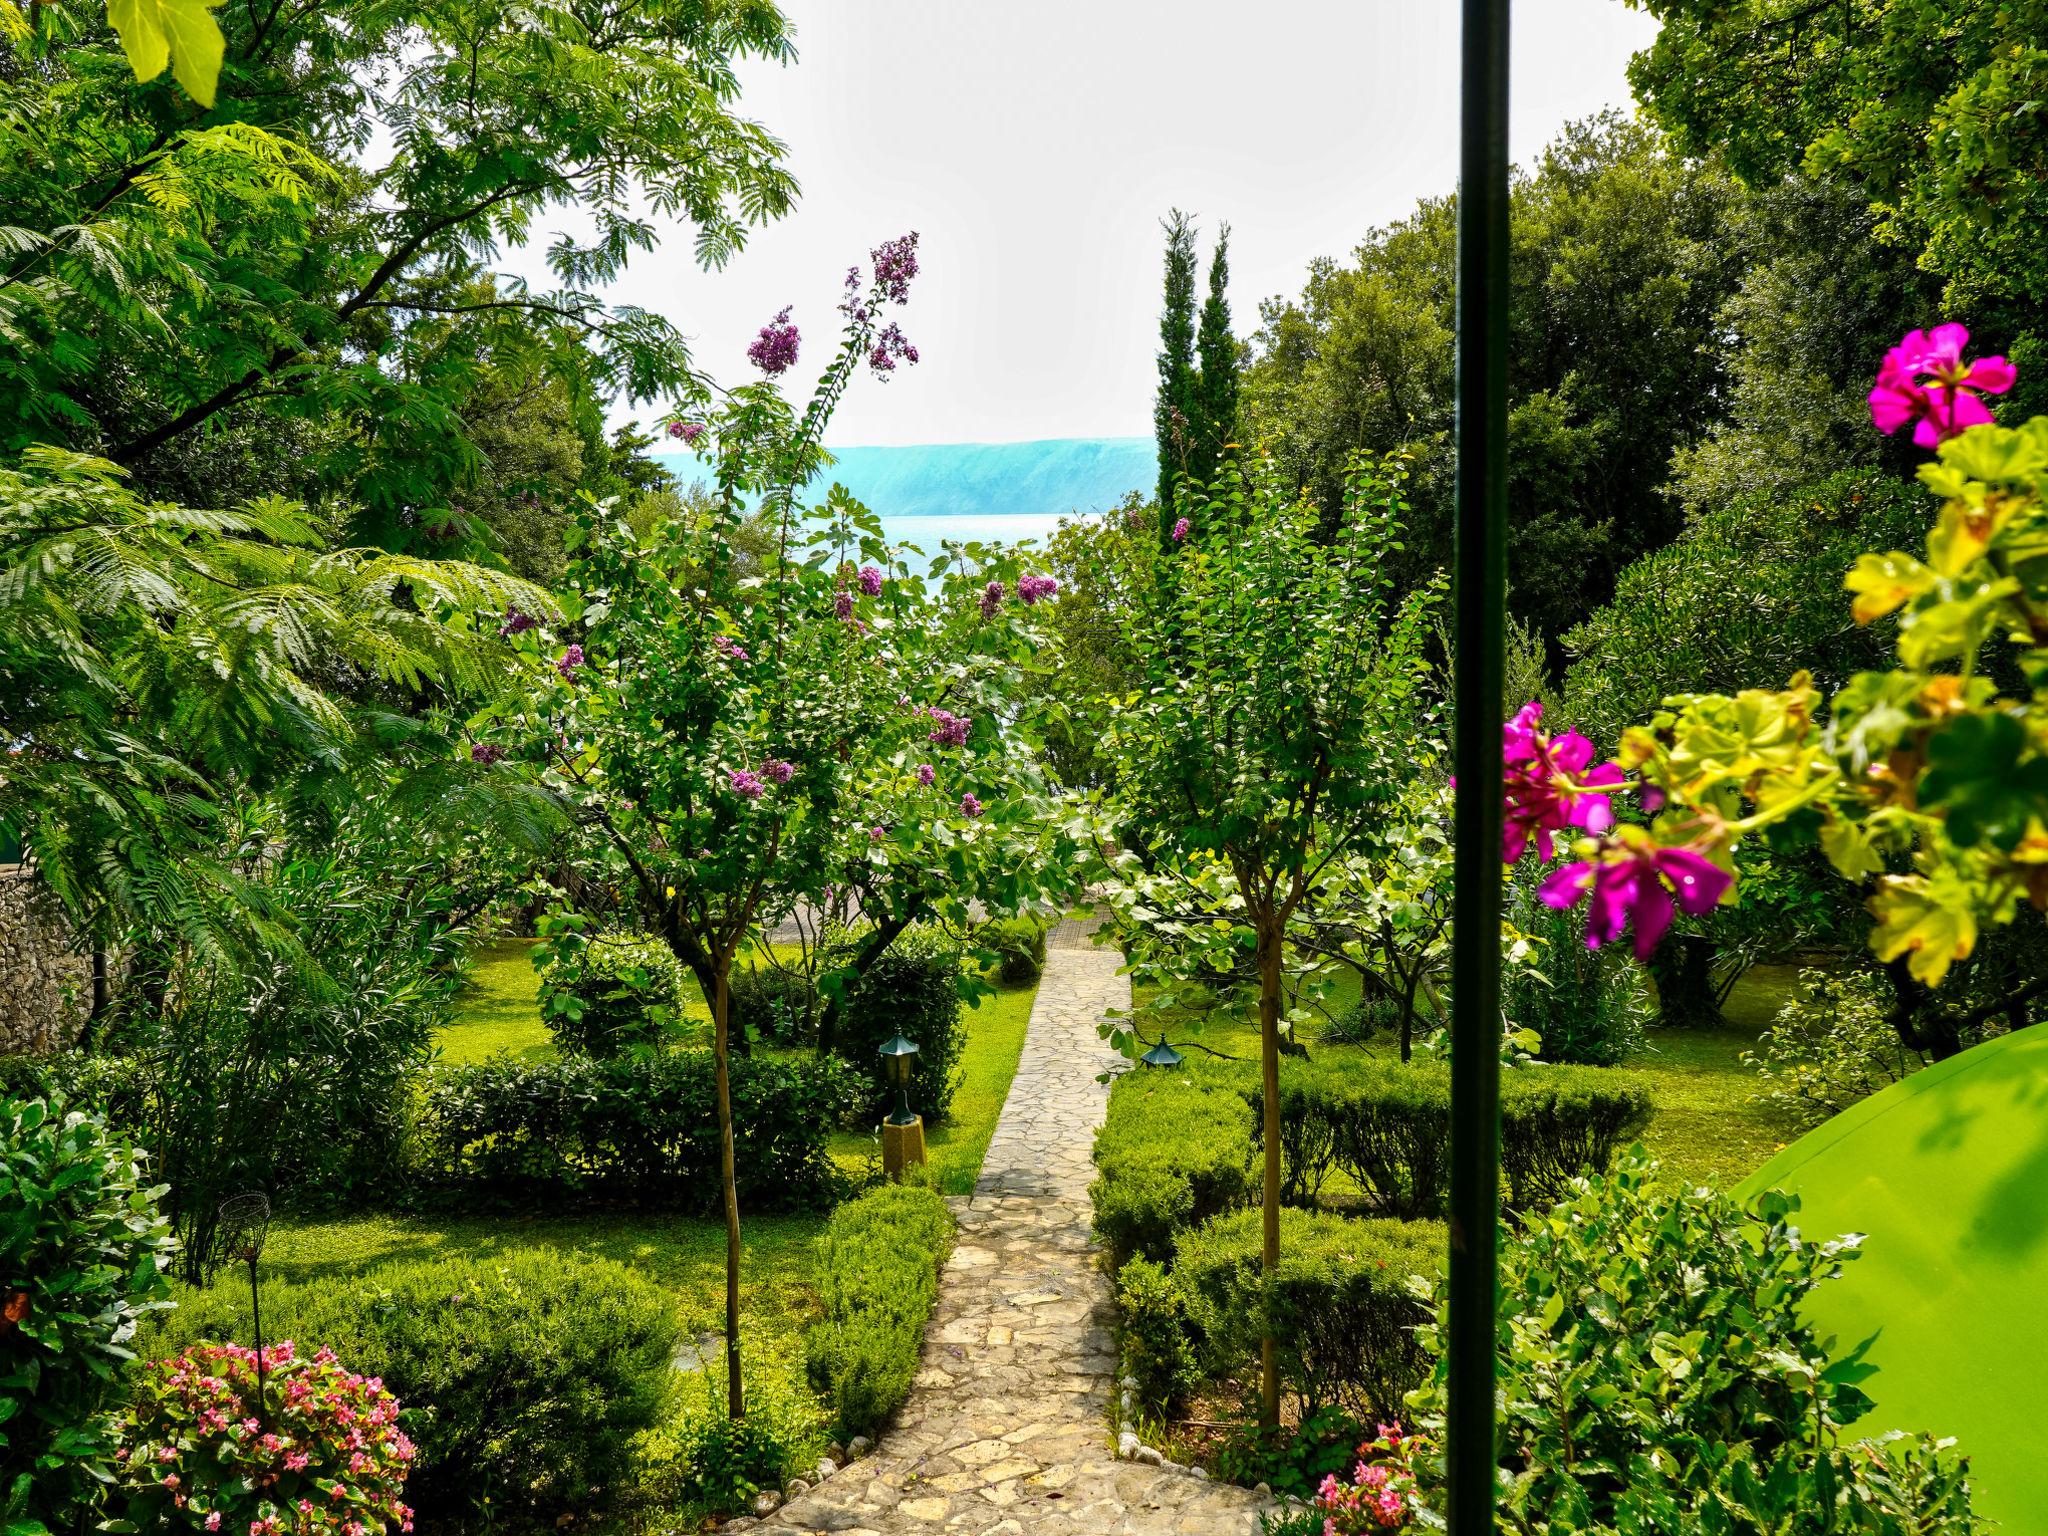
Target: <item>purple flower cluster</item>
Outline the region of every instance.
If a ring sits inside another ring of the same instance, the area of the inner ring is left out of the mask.
[[[573,684],[576,680],[576,671],[586,663],[586,654],[580,644],[571,643],[565,649],[562,655],[555,663],[556,668],[565,681]]]
[[[500,627],[500,636],[507,636],[519,634],[536,627],[537,621],[534,617],[514,608],[508,608]]]
[[[842,588],[834,594],[834,607],[837,617],[842,620],[851,620],[854,615],[854,598],[850,592]]]
[[[872,565],[864,565],[858,570],[857,581],[862,592],[869,596],[878,596],[883,589],[884,575],[880,569]]]
[[[894,371],[899,361],[914,365],[920,361],[917,347],[910,342],[896,323],[891,322],[878,333],[870,352],[868,360],[871,369],[878,375],[885,377]]]
[[[1191,530],[1191,525],[1189,519],[1181,516],[1175,523],[1171,531],[1171,539],[1177,543],[1185,541]]]
[[[470,756],[473,763],[485,766],[496,764],[504,758],[505,752],[501,746],[485,742],[473,744],[470,750]]]
[[[916,777],[921,786],[930,787],[935,781],[935,770],[930,763],[919,764],[916,770]]]
[[[725,635],[714,635],[711,641],[712,648],[720,655],[731,660],[745,661],[750,659],[750,653],[733,638]]]
[[[1044,575],[1028,574],[1019,578],[1016,584],[1017,596],[1024,605],[1031,606],[1043,599],[1055,596],[1060,588],[1056,578]]]
[[[669,437],[682,440],[689,447],[695,447],[706,434],[707,429],[704,424],[695,422],[671,422],[667,429]]]
[[[772,377],[784,373],[797,362],[800,342],[799,330],[790,320],[792,308],[785,306],[771,322],[762,327],[756,339],[748,348],[748,358],[764,373]]]
[[[777,785],[787,784],[795,774],[795,766],[787,761],[773,758],[764,761],[761,767],[761,775],[767,780]]]
[[[927,712],[934,724],[928,735],[929,740],[943,747],[964,747],[970,727],[970,720],[938,707],[932,707]]]
[[[732,791],[750,800],[760,800],[766,788],[761,778],[754,773],[743,769],[734,769],[729,772],[729,786]]]
[[[887,835],[886,828],[880,825],[871,826],[869,833],[871,842],[879,843],[885,839]]]
[[[979,601],[980,612],[984,618],[993,617],[1001,606],[1007,591],[1002,581],[991,579],[986,585]]]
[[[970,819],[978,818],[983,814],[984,808],[982,802],[971,792],[966,792],[961,796],[960,806],[961,814]]]
[[[890,302],[901,305],[907,302],[910,282],[918,275],[919,268],[916,251],[919,237],[915,230],[904,236],[887,242],[871,251],[876,285]]]

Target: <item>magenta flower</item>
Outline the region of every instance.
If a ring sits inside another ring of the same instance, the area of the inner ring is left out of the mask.
[[[704,436],[707,430],[704,424],[693,422],[670,422],[667,429],[669,436],[684,441],[689,447],[695,447]]]
[[[887,242],[871,251],[876,285],[889,301],[900,305],[908,301],[910,282],[918,275],[919,269],[916,252],[919,236],[914,230],[906,235]]]
[[[750,659],[750,653],[734,639],[724,635],[715,635],[711,641],[712,648],[720,655],[732,660],[744,661]]]
[[[790,322],[791,307],[785,306],[769,324],[763,326],[754,342],[748,348],[748,357],[763,373],[772,377],[784,373],[797,362],[800,343],[799,329]]]
[[[945,747],[961,747],[965,745],[970,725],[970,720],[934,706],[928,713],[934,724],[927,737],[931,741]]]
[[[899,361],[914,365],[920,361],[918,350],[908,339],[896,323],[891,322],[878,333],[869,354],[868,360],[871,370],[884,379],[894,372]]]
[[[565,649],[562,655],[555,664],[557,670],[564,680],[574,684],[577,669],[586,664],[586,655],[580,644],[571,643]]]
[[[979,600],[980,612],[984,618],[993,617],[1003,602],[1006,590],[1004,584],[999,580],[992,579],[987,583]]]
[[[1189,519],[1181,516],[1176,522],[1171,531],[1171,538],[1176,543],[1184,541],[1188,536],[1191,530],[1191,525]]]
[[[1963,325],[1949,322],[1929,332],[1914,330],[1886,354],[1868,399],[1874,425],[1888,436],[1912,421],[1916,445],[1930,450],[1972,426],[1993,422],[1993,414],[1976,393],[2003,394],[2013,386],[2017,371],[2003,355],[1966,362],[1961,355],[1969,336]]]
[[[870,827],[870,841],[879,843],[887,837],[886,829],[880,825]]]
[[[759,800],[763,795],[765,787],[761,778],[753,772],[741,769],[736,769],[729,772],[729,786],[732,791],[750,800]]]
[[[1732,877],[1693,849],[1659,847],[1639,828],[1627,827],[1602,843],[1586,860],[1561,866],[1544,880],[1537,894],[1546,905],[1564,911],[1590,895],[1585,944],[1592,950],[1619,937],[1625,926],[1633,924],[1637,959],[1647,959],[1671,925],[1674,905],[1694,917],[1712,910],[1731,883]]]
[[[786,784],[792,779],[795,773],[794,765],[784,760],[768,759],[763,762],[760,772],[763,778],[779,786]]]
[[[1041,600],[1056,595],[1059,589],[1057,578],[1043,575],[1028,574],[1019,578],[1016,584],[1017,596],[1024,605],[1031,606]]]
[[[492,743],[480,742],[473,745],[469,751],[472,762],[485,766],[496,764],[504,758],[505,754],[503,747]]]
[[[1612,827],[1614,819],[1606,788],[1624,783],[1622,769],[1610,762],[1588,768],[1595,753],[1591,741],[1574,731],[1551,739],[1540,730],[1541,704],[1533,701],[1520,708],[1503,729],[1504,822],[1502,832],[1502,862],[1517,863],[1533,836],[1539,857],[1546,861],[1554,855],[1553,835],[1574,828],[1599,834]]]
[[[835,593],[834,600],[835,614],[842,620],[851,620],[854,614],[854,598],[850,592],[842,589]]]
[[[930,763],[919,764],[916,770],[916,777],[921,786],[930,787],[935,781],[935,770]]]
[[[536,627],[537,621],[534,617],[514,608],[508,608],[500,627],[500,636],[506,636],[519,634]]]
[[[872,565],[864,565],[859,570],[857,580],[861,591],[868,596],[878,596],[884,588],[884,574],[880,569]]]
[[[977,818],[983,814],[984,806],[972,792],[968,792],[961,795],[960,808],[962,814],[969,819]]]

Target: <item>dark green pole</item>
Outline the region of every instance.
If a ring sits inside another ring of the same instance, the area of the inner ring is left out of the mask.
[[[1457,456],[1455,598],[1455,928],[1453,938],[1452,1073],[1447,1458],[1449,1536],[1490,1536],[1494,1529],[1494,1409],[1499,1130],[1501,843],[1505,569],[1506,352],[1508,313],[1508,0],[1464,0],[1457,275]]]

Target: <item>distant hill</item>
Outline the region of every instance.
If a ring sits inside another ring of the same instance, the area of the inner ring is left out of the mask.
[[[1007,443],[971,443],[833,448],[837,462],[813,488],[821,492],[835,481],[890,521],[924,518],[958,519],[1028,515],[1040,517],[1110,508],[1132,490],[1151,492],[1157,480],[1155,445],[1151,438],[1100,438]],[[685,452],[657,455],[685,482],[701,475],[699,463]]]

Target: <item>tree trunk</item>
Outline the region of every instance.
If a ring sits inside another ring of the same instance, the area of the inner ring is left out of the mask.
[[[1260,986],[1259,1005],[1263,1083],[1263,1235],[1262,1270],[1269,1285],[1280,1263],[1279,1222],[1281,1191],[1281,1114],[1279,1080],[1279,1007],[1281,992],[1281,936],[1275,923],[1269,920],[1260,923],[1258,955]],[[1269,1330],[1262,1339],[1260,1423],[1267,1430],[1279,1424],[1280,1392],[1276,1342]]]
[[[1712,940],[1702,935],[1670,933],[1648,962],[1657,987],[1660,1024],[1666,1027],[1705,1028],[1718,1027],[1723,1021],[1711,970],[1718,953]]]
[[[729,985],[730,955],[720,955],[715,963],[715,983],[712,999],[716,1093],[719,1124],[722,1190],[726,1229],[726,1353],[729,1417],[735,1421],[745,1416],[740,1351],[740,1287],[741,1241],[730,1084],[728,1027],[730,1000]]]
[[[886,917],[877,922],[873,931],[851,962],[856,987],[869,968],[881,957],[901,934],[925,910],[924,898],[913,899],[902,915]],[[837,1026],[843,1013],[846,993],[842,992],[827,1001],[819,1018],[816,1053],[821,1057],[831,1054],[836,1043]]]

